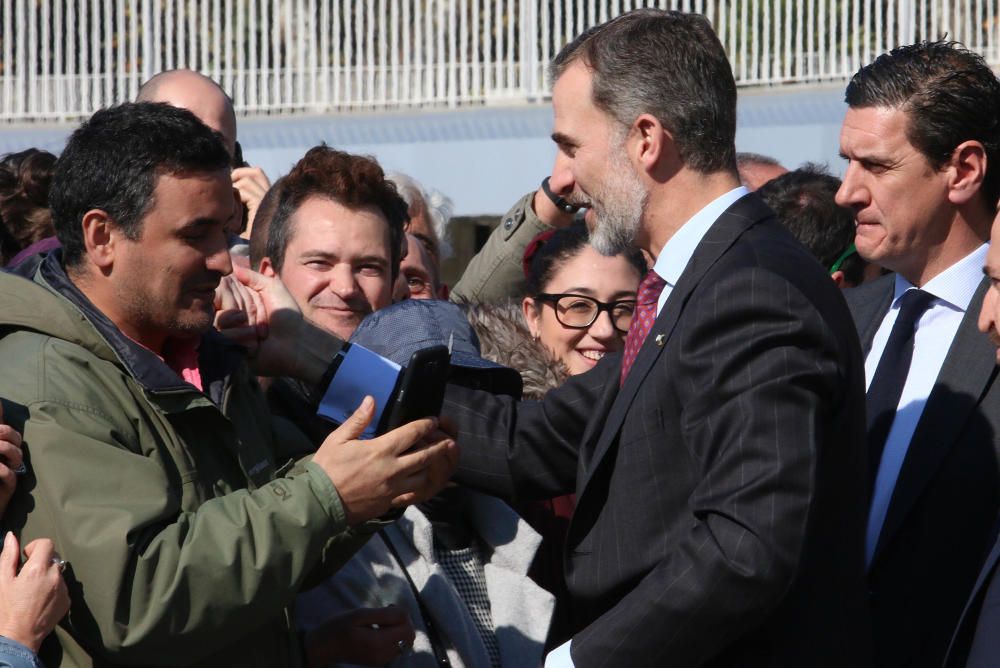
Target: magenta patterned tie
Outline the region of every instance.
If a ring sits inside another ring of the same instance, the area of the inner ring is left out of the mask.
[[[628,333],[626,338],[621,371],[621,385],[624,385],[625,379],[633,364],[641,347],[651,328],[656,318],[656,308],[659,297],[666,284],[665,280],[655,272],[651,270],[640,284],[638,289],[636,310],[631,321]]]

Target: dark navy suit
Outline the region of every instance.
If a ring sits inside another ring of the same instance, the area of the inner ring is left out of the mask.
[[[459,424],[460,481],[508,498],[546,498],[575,491],[578,504],[567,537],[566,574],[576,624],[570,652],[576,667],[647,666],[864,666],[870,664],[870,638],[864,587],[864,369],[857,337],[844,301],[823,269],[785,231],[755,194],[738,199],[708,230],[668,298],[620,391],[620,354],[608,355],[590,372],[574,377],[539,403],[510,401],[454,388],[448,391],[444,412]]]

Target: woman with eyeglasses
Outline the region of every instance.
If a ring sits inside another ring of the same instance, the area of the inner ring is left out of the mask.
[[[590,245],[587,229],[583,223],[575,223],[568,227],[544,233],[535,239],[524,252],[524,267],[529,289],[522,302],[522,309],[532,336],[543,344],[557,360],[563,362],[572,376],[590,369],[608,353],[622,349],[635,307],[636,290],[647,269],[645,261],[638,249],[610,257],[602,256]]]

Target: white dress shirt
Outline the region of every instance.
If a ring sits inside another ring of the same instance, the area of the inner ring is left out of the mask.
[[[870,566],[898,477],[907,453],[910,442],[961,322],[983,277],[982,271],[988,244],[983,245],[929,281],[922,289],[936,297],[917,322],[911,364],[900,398],[896,414],[887,437],[876,478],[866,535],[866,565]],[[866,359],[866,384],[870,386],[899,311],[901,298],[905,292],[916,287],[897,273],[892,304],[874,336],[871,349]]]
[[[668,241],[661,250],[654,265],[653,269],[666,283],[657,303],[656,316],[659,313],[704,236],[711,227],[730,206],[749,192],[745,187],[740,186],[714,199],[685,223]]]
[[[668,297],[705,234],[716,221],[730,206],[749,192],[745,187],[740,186],[717,198],[707,205],[686,222],[663,247],[652,269],[665,280],[666,284],[658,300],[656,314],[659,314]],[[574,668],[570,652],[571,640],[556,648],[546,656],[544,668]]]

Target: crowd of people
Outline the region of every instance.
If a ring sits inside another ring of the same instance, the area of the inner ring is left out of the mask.
[[[555,162],[536,190],[516,201],[454,285],[446,285],[440,264],[449,254],[450,201],[404,174],[387,174],[375,159],[317,145],[275,182],[243,159],[232,101],[212,79],[184,69],[160,73],[143,85],[136,100],[98,111],[75,130],[59,156],[31,148],[0,159],[0,424],[0,666],[482,666],[983,667],[1000,665],[1000,382],[1000,167],[1000,82],[980,56],[951,41],[921,42],[880,55],[850,79],[840,140],[844,180],[813,164],[789,170],[769,157],[735,152],[736,90],[730,63],[708,21],[696,14],[643,8],[589,29],[561,50],[551,67]],[[385,429],[383,416],[412,354],[445,345],[451,357],[441,413]]]

